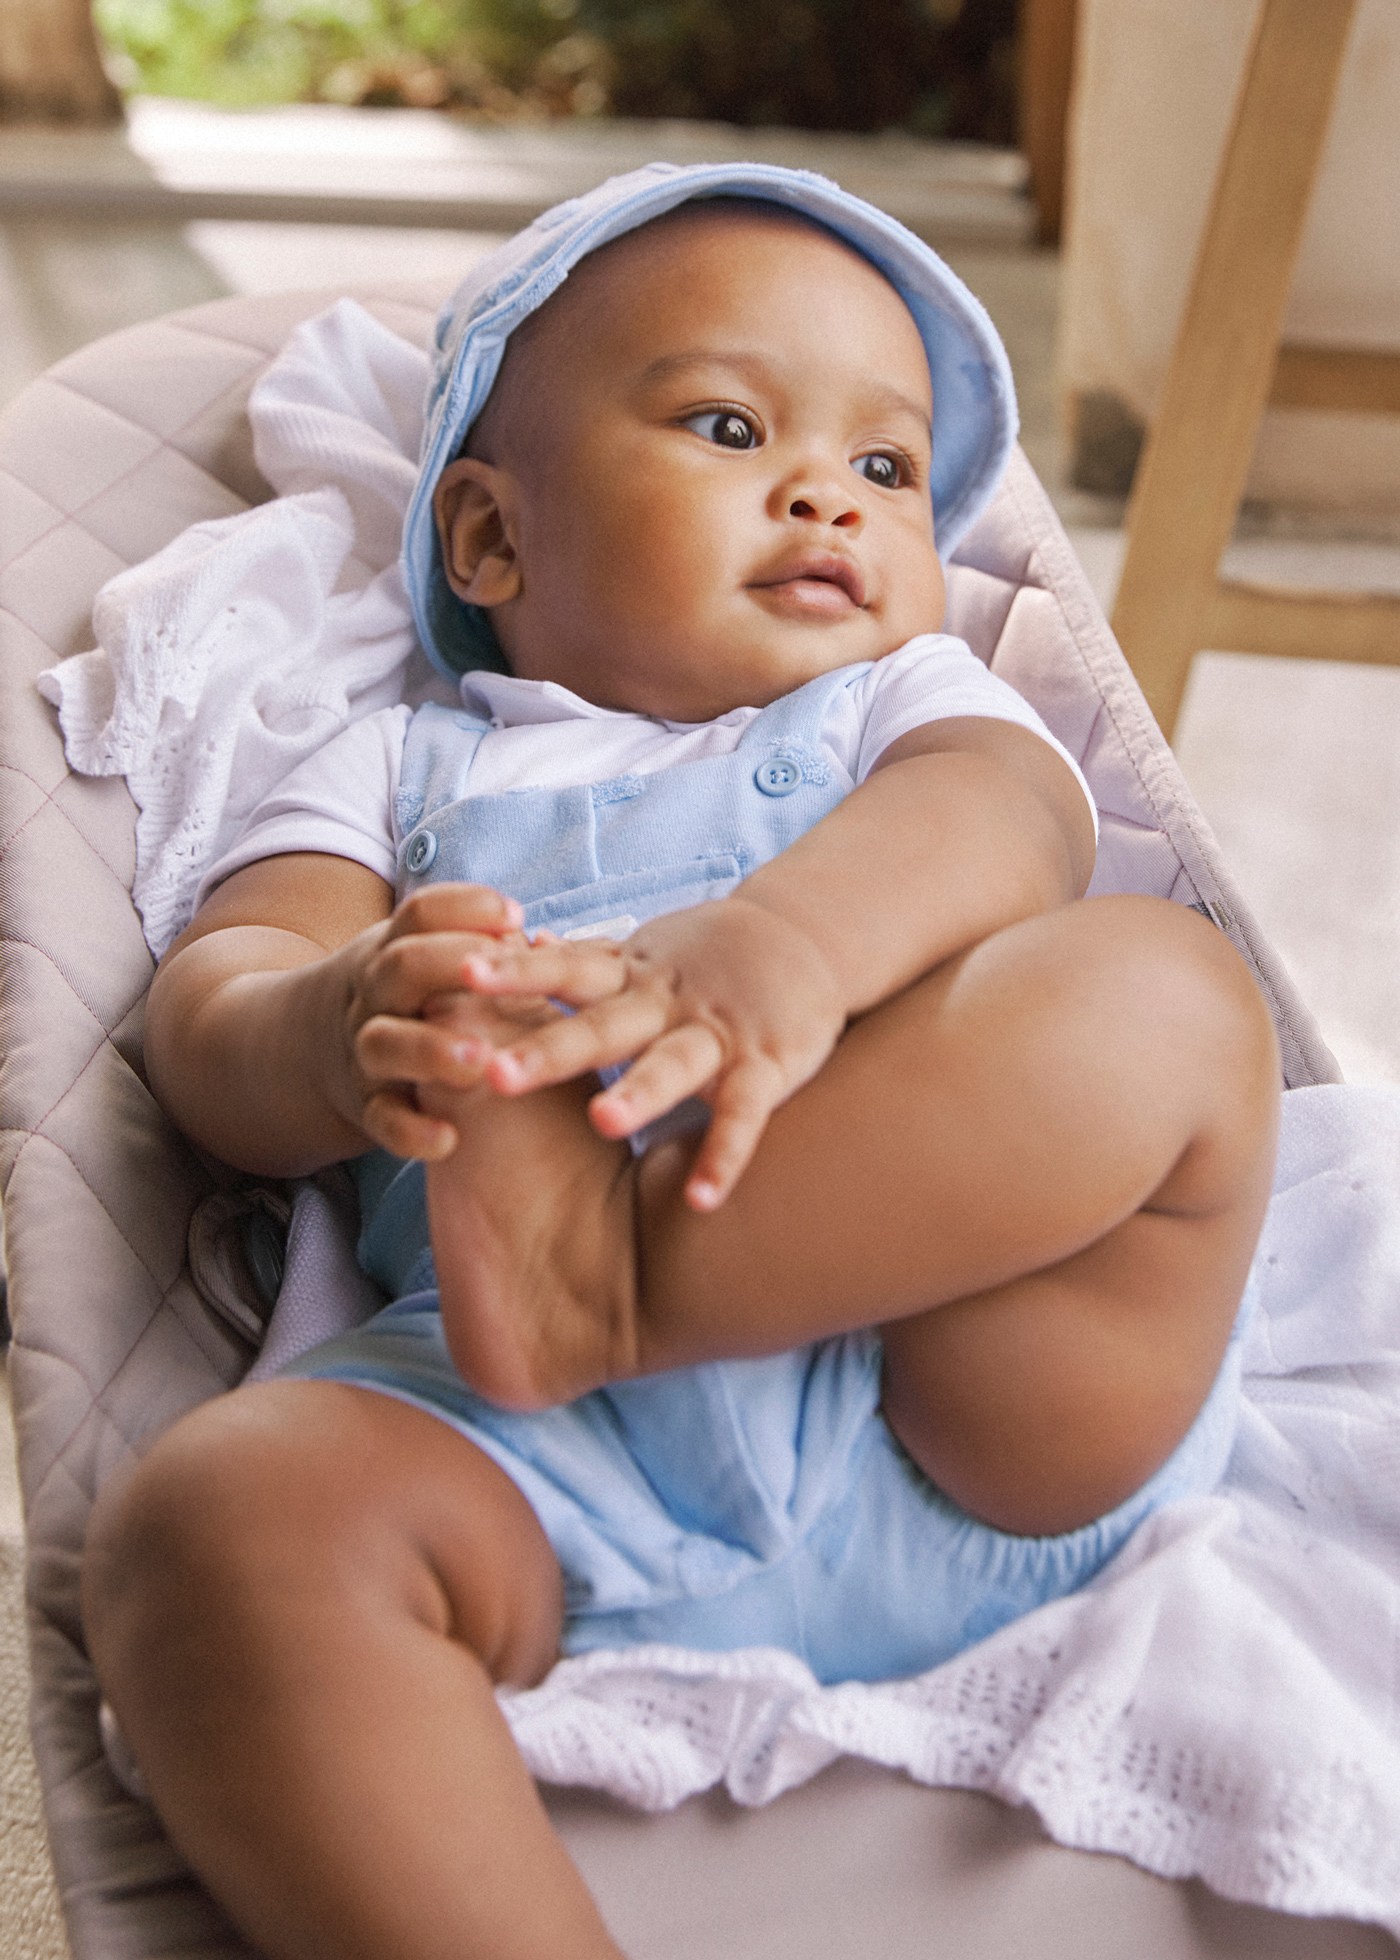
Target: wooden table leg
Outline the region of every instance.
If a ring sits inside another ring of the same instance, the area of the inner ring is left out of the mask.
[[[1259,424],[1268,396],[1293,270],[1326,133],[1356,0],[1261,0],[1241,87],[1160,405],[1140,462],[1127,516],[1128,548],[1113,618],[1114,630],[1165,733],[1171,735],[1192,658],[1202,645],[1206,617],[1216,594],[1220,559],[1232,533]]]
[[[1028,163],[1041,243],[1052,244],[1059,242],[1065,195],[1066,134],[1072,88],[1078,0],[1021,0],[1018,57],[1019,141]]]

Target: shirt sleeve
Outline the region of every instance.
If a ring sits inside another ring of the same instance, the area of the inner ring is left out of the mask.
[[[911,730],[938,720],[965,716],[1009,720],[1035,733],[1063,758],[1081,787],[1098,833],[1098,817],[1093,795],[1076,759],[1051,733],[1029,701],[987,667],[962,640],[943,634],[921,636],[871,666],[855,680],[844,704],[845,728],[832,730],[833,744],[856,784],[863,782],[886,749]]]
[[[320,852],[358,861],[393,886],[396,875],[396,846],[393,811],[404,742],[412,711],[402,704],[360,717],[299,764],[255,807],[237,838],[206,871],[196,895],[197,906],[222,880],[253,862],[272,856],[296,852]]]

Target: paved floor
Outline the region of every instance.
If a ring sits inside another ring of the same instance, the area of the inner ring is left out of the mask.
[[[1036,231],[1025,160],[1014,151],[969,143],[932,144],[894,131],[875,137],[776,129],[746,130],[718,123],[610,119],[489,124],[412,110],[376,111],[317,104],[230,112],[205,104],[148,97],[130,101],[125,126],[90,129],[0,123],[0,216],[42,212],[76,215],[285,219],[301,217],[309,204],[323,221],[517,229],[543,210],[614,175],[662,158],[671,163],[758,161],[801,167],[833,177],[925,235],[1023,245]]]

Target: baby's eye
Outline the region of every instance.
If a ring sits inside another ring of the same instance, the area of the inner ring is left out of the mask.
[[[858,473],[881,488],[893,489],[898,488],[911,480],[911,474],[904,457],[896,452],[872,452],[856,458],[854,466]]]
[[[757,426],[751,417],[742,411],[730,408],[704,410],[686,418],[682,425],[718,446],[739,450],[757,447],[760,437]]]

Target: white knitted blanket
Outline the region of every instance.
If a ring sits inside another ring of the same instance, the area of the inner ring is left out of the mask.
[[[107,582],[93,607],[97,649],[65,660],[39,677],[40,690],[58,709],[69,763],[83,774],[125,776],[139,812],[133,898],[157,958],[190,918],[201,873],[237,835],[254,807],[295,765],[358,716],[402,700],[453,699],[419,653],[397,563],[403,516],[414,484],[428,357],[349,300],[301,325],[257,383],[248,404],[256,461],[277,497],[248,511],[190,527],[162,551]]]

